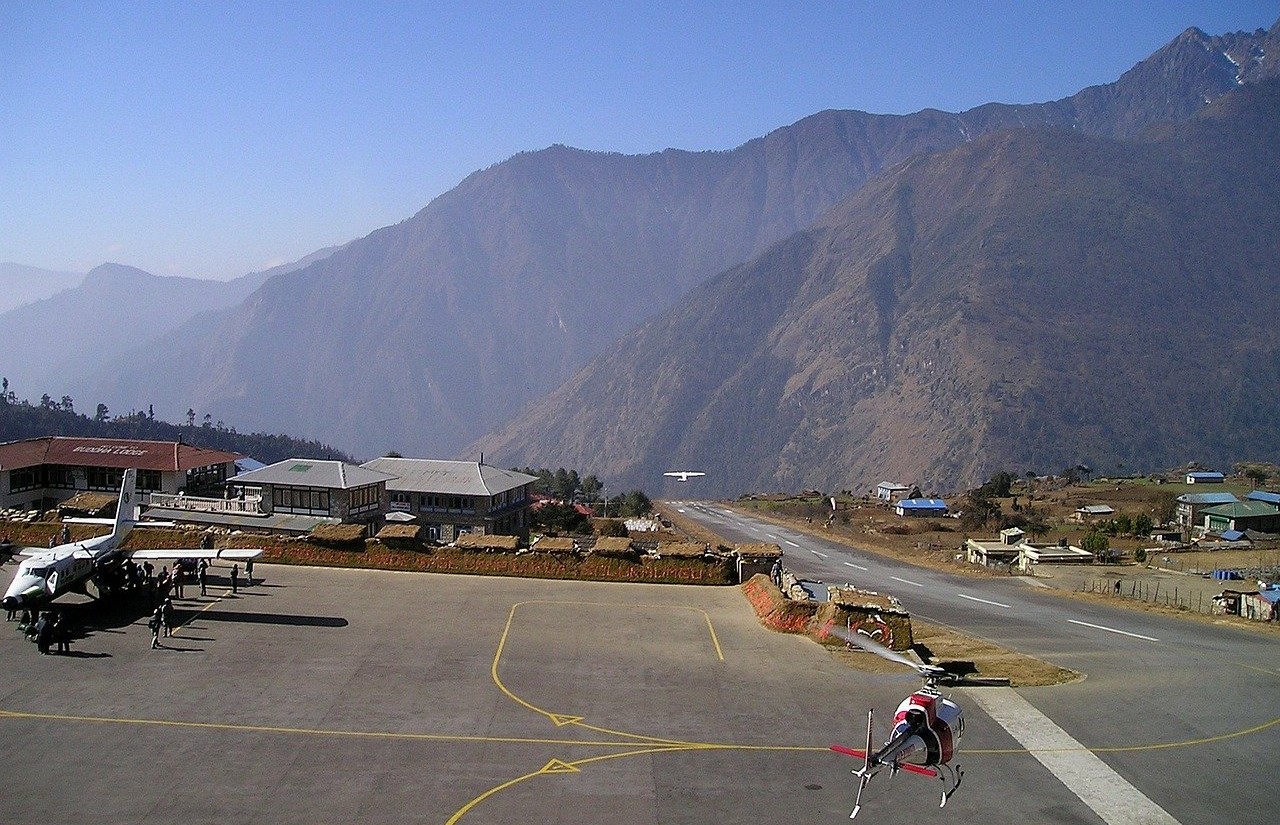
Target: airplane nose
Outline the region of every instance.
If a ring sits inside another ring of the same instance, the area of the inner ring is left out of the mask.
[[[17,609],[20,604],[20,598],[13,596],[5,596],[0,602],[0,606],[7,610]]]

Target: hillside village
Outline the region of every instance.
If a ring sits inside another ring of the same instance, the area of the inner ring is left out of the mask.
[[[886,481],[864,494],[751,495],[739,499],[735,506],[924,566],[965,570],[976,575],[1024,575],[1054,579],[1057,587],[1071,581],[1070,589],[1101,590],[1207,613],[1247,614],[1252,618],[1279,620],[1280,591],[1266,586],[1280,578],[1280,493],[1258,484],[1278,477],[1274,465],[1240,464],[1231,474],[1192,468],[1140,476],[1080,478],[1073,475],[1021,477],[1001,473],[980,487],[950,498],[926,498],[912,485]],[[1181,588],[1166,593],[1134,579],[1139,575],[1180,574]]]

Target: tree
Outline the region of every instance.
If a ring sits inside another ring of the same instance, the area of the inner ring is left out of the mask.
[[[106,422],[108,419],[108,407],[103,403],[98,403],[96,409],[94,420],[98,422]]]
[[[63,395],[60,400],[60,408],[65,412],[70,413],[74,413],[73,398],[67,395]]]
[[[46,393],[41,396],[40,405],[42,409],[53,409],[55,405],[50,395]]]
[[[1134,518],[1133,527],[1133,533],[1138,536],[1143,537],[1149,536],[1153,529],[1153,525],[1151,517],[1145,514],[1140,514]]]
[[[601,493],[603,486],[597,476],[593,474],[582,479],[580,487],[584,501],[591,503],[597,501]]]
[[[1109,541],[1106,535],[1100,531],[1095,529],[1085,536],[1081,543],[1081,548],[1092,555],[1099,562],[1105,561],[1105,557],[1109,547]]]
[[[202,426],[207,429],[212,427],[212,414],[206,413],[203,418]]]
[[[403,456],[399,451],[392,450],[384,453],[383,457],[390,458],[403,458]]]
[[[1122,513],[1115,519],[1117,532],[1122,535],[1127,535],[1134,532],[1132,520],[1128,514]]]
[[[189,408],[186,414],[187,427],[194,427],[195,423],[196,414],[193,408]]]
[[[1268,472],[1258,467],[1251,467],[1246,471],[1245,475],[1252,482],[1254,489],[1265,484],[1270,475]]]

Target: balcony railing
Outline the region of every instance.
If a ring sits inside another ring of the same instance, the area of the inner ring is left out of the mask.
[[[179,509],[206,512],[261,514],[261,496],[247,496],[242,499],[230,499],[190,496],[180,494],[150,493],[145,503],[154,508]]]

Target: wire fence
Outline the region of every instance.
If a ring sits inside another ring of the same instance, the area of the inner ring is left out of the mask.
[[[1158,580],[1149,581],[1110,579],[1093,579],[1082,582],[1081,591],[1156,604],[1211,615],[1214,611],[1213,592],[1208,592],[1202,587],[1191,587],[1174,585]],[[1229,583],[1223,582],[1224,588]]]

